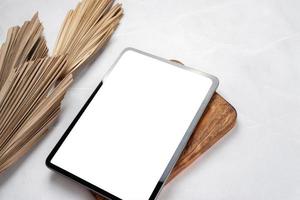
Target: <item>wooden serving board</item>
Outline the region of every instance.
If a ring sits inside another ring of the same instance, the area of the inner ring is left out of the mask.
[[[168,183],[174,178],[182,171],[186,168],[201,155],[219,140],[234,126],[237,116],[236,110],[222,97],[219,94],[215,93],[209,103],[204,113],[188,143],[167,181]],[[104,198],[93,193],[96,199],[97,200],[104,200]]]
[[[236,111],[233,106],[229,104],[226,100],[217,93],[215,93],[211,99],[209,103],[195,129],[187,145],[177,163],[173,169],[167,181],[167,184],[178,175],[182,171],[186,168],[213,145],[225,135],[228,131],[234,127],[236,121],[237,115]],[[93,194],[97,200],[104,200],[106,199],[94,193]]]

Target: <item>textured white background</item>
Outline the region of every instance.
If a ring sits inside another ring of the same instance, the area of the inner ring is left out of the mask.
[[[218,92],[233,104],[238,112],[238,122],[234,130],[164,189],[159,199],[174,200],[190,199],[221,200],[254,200],[270,199],[275,200],[297,200],[300,196],[300,54],[300,2],[296,0],[169,0],[162,1],[158,0],[129,0],[122,1],[125,11],[125,15],[120,26],[105,50],[93,64],[79,75],[64,102],[60,119],[46,137],[33,150],[30,154],[0,176],[0,199],[7,200],[74,200],[93,199],[87,190],[69,180],[50,171],[44,165],[45,158],[61,136],[91,92],[119,54],[125,47],[130,46],[167,58],[175,58],[182,61],[186,64],[218,76],[220,80]],[[52,49],[61,24],[67,11],[76,5],[77,0],[0,0],[0,42],[4,41],[8,27],[20,24],[31,17],[35,11],[39,11],[41,20],[45,27],[45,35],[50,49]]]

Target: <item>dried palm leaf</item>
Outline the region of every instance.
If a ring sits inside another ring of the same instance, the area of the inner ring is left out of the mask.
[[[3,85],[11,71],[11,70],[15,69],[22,64],[27,61],[45,57],[47,55],[48,51],[45,40],[42,34],[43,30],[43,27],[38,18],[37,12],[30,21],[26,21],[21,27],[18,26],[12,27],[8,30],[7,37],[6,41],[2,45],[0,51],[0,90]]]
[[[84,0],[78,4],[75,10],[71,10],[68,14],[59,35],[53,57],[46,57],[48,52],[45,40],[42,34],[43,28],[38,19],[37,13],[30,21],[26,21],[22,27],[13,27],[9,29],[5,43],[1,46],[0,53],[0,173],[7,169],[33,147],[42,137],[57,118],[60,111],[61,102],[72,81],[72,73],[80,67],[100,50],[109,39],[119,23],[122,16],[122,10],[119,4],[113,6],[113,0]]]
[[[95,55],[107,42],[118,25],[123,14],[123,11],[120,4],[113,5],[113,0],[84,0],[78,4],[75,10],[70,10],[65,19],[56,43],[53,54],[56,55],[68,54],[69,57],[67,70],[63,73],[66,75],[75,71],[83,64]]]

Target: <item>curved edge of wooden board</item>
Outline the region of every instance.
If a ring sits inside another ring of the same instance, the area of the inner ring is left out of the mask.
[[[237,113],[234,107],[230,104],[221,96],[216,92],[211,99],[209,103],[197,125],[186,147],[180,157],[177,163],[173,169],[167,181],[168,184],[172,180],[181,172],[194,162],[198,158],[213,145],[217,142],[234,127],[237,117]],[[93,194],[97,200],[102,200],[106,199],[94,193]]]
[[[206,151],[217,142],[234,127],[237,117],[237,113],[234,107],[230,104],[222,97],[217,93],[215,93],[209,103],[202,117],[196,127],[193,134],[190,139],[186,147],[178,161],[169,177],[167,182],[169,182],[177,176],[177,175],[191,164]]]

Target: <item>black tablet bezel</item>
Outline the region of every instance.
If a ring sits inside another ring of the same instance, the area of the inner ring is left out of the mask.
[[[122,56],[126,51],[134,51],[141,54],[148,56],[181,68],[198,73],[211,79],[212,83],[211,87],[196,114],[185,134],[174,154],[170,160],[160,179],[157,184],[148,200],[155,200],[161,190],[172,170],[180,156],[193,132],[205,109],[215,91],[218,86],[219,82],[217,78],[213,76],[186,66],[179,64],[173,62],[133,48],[126,48],[120,55],[114,64],[111,69],[113,69],[116,64]],[[55,154],[63,143],[81,116],[95,96],[101,87],[104,81],[101,81],[86,102],[70,125],[48,156],[46,160],[46,166],[51,169],[54,170],[63,175],[74,180],[82,185],[104,197],[110,199],[116,200],[120,200],[120,198],[116,196],[77,176],[67,171],[52,163],[51,161]]]

